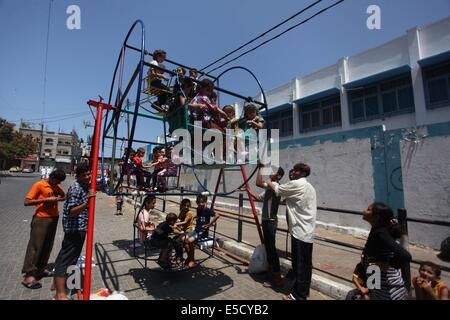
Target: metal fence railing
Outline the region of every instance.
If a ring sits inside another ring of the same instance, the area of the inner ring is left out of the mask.
[[[255,247],[255,245],[243,241],[243,228],[244,224],[256,226],[256,224],[252,216],[244,214],[244,198],[242,192],[237,197],[229,195],[219,197],[224,198],[238,200],[238,208],[237,212],[220,208],[215,208],[220,214],[227,218],[237,222],[236,237],[219,233],[218,231],[217,233],[226,238]],[[416,223],[450,227],[450,222],[424,219],[411,218],[407,217],[407,209],[399,209],[397,213],[397,217],[402,230],[402,236],[400,240],[401,245],[407,250],[409,251],[409,246],[408,223]],[[357,245],[319,236],[314,237],[320,241],[356,250],[362,251],[363,247]],[[362,216],[362,212],[351,210],[324,207],[318,206],[317,209],[323,211],[354,215]],[[410,289],[411,279],[411,267],[408,263],[402,270],[403,277],[409,289]],[[163,212],[165,212],[166,206],[166,202],[177,203],[180,202],[174,200],[164,197],[160,199],[163,201]],[[287,240],[286,242],[286,249],[284,255],[287,259],[290,259],[290,254],[288,251]],[[442,271],[450,272],[450,268],[443,265],[439,265]],[[278,227],[277,231],[288,234],[288,229]],[[413,259],[412,263],[419,265],[424,261]],[[183,196],[183,188],[181,188],[180,203]],[[256,202],[262,202],[257,200],[256,200]]]

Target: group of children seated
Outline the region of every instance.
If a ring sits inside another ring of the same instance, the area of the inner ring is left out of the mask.
[[[153,150],[152,162],[148,164],[143,164],[143,158],[145,154],[145,148],[139,148],[136,152],[132,149],[128,151],[128,148],[125,148],[124,153],[120,162],[120,167],[124,175],[127,175],[127,183],[130,187],[131,174],[136,176],[137,186],[141,189],[145,189],[148,191],[159,191],[163,192],[167,190],[167,182],[166,177],[177,176],[177,166],[173,163],[171,155],[173,149],[173,145],[170,145],[166,148],[159,146],[155,147]],[[151,168],[153,168],[153,173],[146,170]],[[128,161],[126,161],[127,155],[129,151]]]
[[[150,88],[157,88],[157,102],[152,104],[154,108],[162,113],[168,118],[170,126],[169,131],[171,132],[180,126],[181,121],[173,121],[176,117],[180,115],[180,110],[187,106],[188,114],[188,118],[191,124],[197,121],[201,123],[203,129],[217,129],[224,133],[226,129],[241,129],[245,131],[249,129],[254,129],[256,130],[264,128],[265,121],[259,112],[258,106],[253,103],[249,103],[244,106],[243,116],[239,117],[236,116],[235,107],[231,105],[227,105],[220,109],[217,103],[217,95],[214,91],[214,84],[211,80],[207,79],[198,80],[198,71],[194,69],[189,70],[189,76],[185,76],[186,70],[180,66],[176,70],[176,83],[171,88],[162,83],[169,80],[161,69],[149,68],[149,72],[148,79]],[[163,63],[166,58],[166,52],[160,49],[153,53],[154,60],[150,63],[162,69],[166,69]]]
[[[151,221],[152,211],[155,207],[157,198],[153,195],[148,195],[144,201],[144,205],[143,209],[136,218],[136,223],[139,230],[139,238],[142,243],[147,243],[153,246],[161,249],[158,260],[158,264],[164,269],[168,268],[184,266],[190,268],[195,266],[195,243],[200,240],[208,238],[208,230],[216,221],[220,216],[207,206],[207,197],[203,195],[198,195],[196,200],[197,208],[195,218],[191,208],[191,201],[186,198],[181,201],[179,214],[172,213],[168,213],[164,221],[156,225]],[[194,217],[195,219],[195,228],[194,225]],[[183,254],[186,253],[186,258]]]

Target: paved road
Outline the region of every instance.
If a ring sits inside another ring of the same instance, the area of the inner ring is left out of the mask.
[[[95,224],[95,244],[94,257],[96,265],[93,269],[92,291],[106,287],[123,291],[129,299],[168,299],[177,300],[181,299],[254,300],[277,300],[290,289],[288,285],[278,291],[263,287],[259,278],[249,275],[245,266],[234,261],[215,258],[207,260],[202,266],[192,271],[168,274],[144,269],[141,262],[133,257],[131,248],[133,208],[127,204],[124,216],[114,216],[115,208],[114,199],[103,194],[97,196]],[[0,299],[28,299],[39,300],[52,298],[50,287],[52,279],[43,279],[43,288],[38,290],[27,289],[21,285],[21,269],[29,235],[29,225],[34,211],[32,207],[23,207],[23,201],[27,190],[36,180],[37,176],[26,176],[22,177],[2,177],[0,187],[0,239],[1,243],[0,256]],[[50,261],[53,262],[59,250],[62,239],[62,227],[60,223]],[[322,300],[331,299],[318,292],[312,290],[311,299]],[[65,191],[73,180],[69,179],[63,185]],[[151,262],[148,267],[155,268],[155,264]]]

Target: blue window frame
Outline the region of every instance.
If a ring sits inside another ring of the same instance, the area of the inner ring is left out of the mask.
[[[269,112],[268,127],[270,129],[279,129],[279,136],[284,137],[293,136],[293,122],[292,109],[292,105],[288,105],[291,107],[282,111],[275,111]]]
[[[424,83],[426,99],[426,104],[428,109],[431,109],[443,107],[450,106],[450,61],[437,65],[429,67],[423,69]]]
[[[404,113],[414,112],[414,100],[411,76],[409,73],[401,76],[370,85],[357,89],[349,89],[350,122],[352,123],[388,117]]]
[[[310,131],[319,130],[339,126],[341,125],[341,111],[340,96],[333,96],[306,104],[300,105],[300,110],[299,114],[300,120],[300,132],[302,133]]]

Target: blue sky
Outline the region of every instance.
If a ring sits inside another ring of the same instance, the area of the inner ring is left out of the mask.
[[[50,130],[60,130],[68,132],[75,127],[83,139],[92,129],[83,127],[83,120],[93,121],[91,113],[79,114],[89,111],[85,101],[96,98],[100,94],[107,98],[120,47],[129,28],[136,19],[142,19],[146,28],[146,48],[150,51],[163,47],[168,53],[168,58],[193,67],[201,68],[315,1],[271,0],[234,0],[222,1],[200,0],[181,1],[115,0],[56,0],[52,2],[47,71],[46,99],[44,104],[44,68],[47,31],[48,0],[0,0],[0,117],[10,120],[46,118],[74,114],[74,118],[45,123]],[[266,91],[285,83],[296,76],[300,76],[334,63],[341,57],[355,54],[402,35],[406,30],[415,26],[425,25],[448,16],[450,12],[450,0],[346,0],[344,3],[231,64],[248,67],[257,75]],[[257,93],[256,84],[244,73],[235,72],[224,77],[221,86],[249,97]],[[382,30],[371,31],[366,28],[367,15],[366,10],[370,4],[380,5],[382,12]],[[162,133],[159,125],[151,121],[138,122],[137,138],[151,140]],[[81,30],[70,30],[66,29],[67,7],[74,4],[81,8]],[[314,9],[297,18],[278,31],[283,30],[318,10]],[[127,67],[137,64],[137,56],[129,55]],[[325,0],[316,8],[322,8],[336,1]]]

